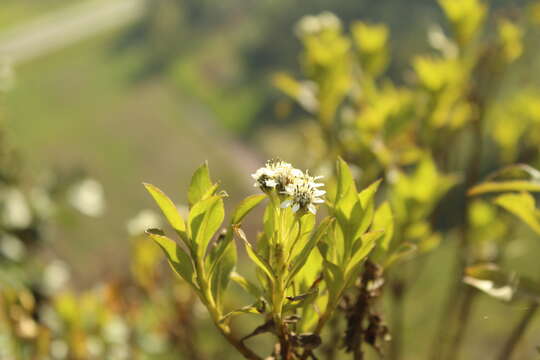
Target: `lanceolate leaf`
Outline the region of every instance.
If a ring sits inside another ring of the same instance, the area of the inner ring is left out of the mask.
[[[536,208],[534,198],[529,193],[524,192],[520,193],[514,193],[504,194],[497,197],[494,202],[519,218],[534,230],[538,234],[540,234],[540,227],[539,214]]]
[[[374,213],[374,198],[376,191],[377,191],[382,180],[381,179],[376,181],[360,192],[358,196],[362,207],[362,214],[360,224],[355,235],[355,239],[360,235],[364,233],[369,227],[373,219]]]
[[[184,221],[179,212],[176,206],[160,189],[153,185],[148,183],[142,183],[151,195],[173,228],[185,239],[185,235],[186,229]]]
[[[361,236],[361,244],[359,248],[355,250],[347,267],[345,273],[345,278],[348,279],[349,275],[356,270],[361,263],[369,254],[374,247],[377,241],[384,235],[384,231],[375,231],[366,233]]]
[[[384,230],[384,237],[378,242],[378,246],[381,250],[386,251],[388,250],[394,233],[394,226],[393,215],[392,210],[388,202],[383,202],[385,203],[381,204],[375,213],[373,221],[372,230]]]
[[[251,305],[240,308],[241,309],[234,310],[228,313],[223,316],[219,320],[220,323],[227,322],[231,317],[242,314],[261,314],[260,309],[257,305],[259,305],[257,303],[252,305]]]
[[[251,245],[247,240],[241,229],[236,228],[236,233],[244,243],[247,253],[249,257],[255,264],[259,268],[268,276],[271,282],[274,282],[275,276],[273,271],[269,263],[255,251]]]
[[[224,217],[224,210],[222,196],[213,196],[198,202],[192,207],[189,216],[189,224],[193,245],[196,250],[197,256],[202,259],[205,254],[210,241],[222,224]]]
[[[293,279],[296,274],[302,269],[311,253],[317,244],[321,239],[327,232],[330,226],[333,222],[335,218],[327,217],[320,223],[316,231],[312,234],[307,243],[299,254],[292,260],[289,274],[286,283],[286,288]]]
[[[213,185],[211,181],[209,173],[208,165],[205,161],[195,172],[192,177],[191,183],[188,192],[188,199],[190,206],[192,206],[199,201],[203,200],[207,197],[212,196],[217,188],[217,184]]]
[[[336,207],[340,209],[348,219],[350,215],[354,206],[358,202],[356,186],[349,167],[343,159],[339,158],[337,164],[337,180],[338,178],[336,197],[335,201]]]
[[[194,271],[191,259],[189,256],[176,242],[164,235],[162,231],[158,229],[150,229],[145,233],[161,247],[168,259],[169,263],[175,272],[195,288],[197,288],[193,281],[193,275]]]
[[[468,191],[468,195],[470,196],[493,192],[518,191],[523,191],[540,192],[540,182],[532,181],[514,180],[509,181],[503,181],[493,182],[491,181],[482,183],[475,186]]]
[[[263,294],[261,290],[254,284],[245,278],[241,275],[233,271],[230,275],[230,279],[232,280],[245,290],[246,292],[250,294],[257,299],[261,297]]]
[[[326,306],[332,306],[338,299],[345,284],[344,275],[341,269],[335,264],[329,261],[325,260],[324,262],[323,271],[324,277],[328,287],[329,296],[328,305]]]
[[[246,215],[254,208],[266,198],[266,194],[260,194],[258,195],[253,195],[248,197],[243,200],[237,208],[233,215],[231,222],[233,224],[240,224]]]
[[[217,265],[214,273],[211,277],[212,292],[216,301],[218,307],[220,307],[222,302],[223,295],[228,287],[231,272],[233,271],[236,265],[237,258],[236,247],[234,241],[227,241],[229,242],[225,245]]]

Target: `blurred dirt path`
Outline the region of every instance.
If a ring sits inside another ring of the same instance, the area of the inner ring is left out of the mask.
[[[126,24],[140,16],[144,10],[145,0],[89,0],[42,16],[4,31],[0,33],[0,58],[13,64],[23,63],[67,46],[101,32]]]

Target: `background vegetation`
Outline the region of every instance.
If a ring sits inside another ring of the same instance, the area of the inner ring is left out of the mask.
[[[415,254],[403,250],[403,260],[389,269],[384,292],[376,305],[395,340],[382,345],[391,358],[495,358],[519,321],[531,316],[515,350],[514,359],[538,358],[540,322],[533,314],[539,297],[533,286],[509,303],[462,284],[466,265],[497,263],[502,272],[479,274],[485,268],[469,268],[470,279],[498,280],[496,288],[507,286],[517,277],[539,281],[536,254],[540,254],[536,213],[529,199],[511,199],[518,209],[501,205],[500,193],[468,197],[466,191],[510,164],[522,163],[540,169],[538,154],[540,113],[538,66],[540,5],[533,1],[457,1],[464,9],[452,8],[451,1],[237,1],[155,0],[142,3],[140,18],[9,67],[9,54],[0,53],[0,88],[2,221],[0,247],[0,285],[2,289],[0,329],[0,358],[96,358],[187,359],[238,358],[233,349],[221,338],[187,286],[170,275],[158,248],[141,234],[145,227],[158,226],[162,220],[149,210],[153,205],[141,185],[142,180],[157,184],[181,204],[188,204],[185,195],[193,171],[205,160],[230,196],[225,205],[230,209],[253,190],[249,175],[268,159],[277,156],[332,178],[331,166],[339,154],[351,164],[361,189],[379,177],[385,178],[378,204],[387,199],[405,206],[394,213],[401,242],[415,245]],[[0,36],[5,31],[74,5],[74,1],[56,0],[0,1]],[[330,31],[327,39],[304,32],[296,25],[304,15],[319,15],[326,10],[336,14],[342,25]],[[495,180],[524,179],[536,184],[537,174],[528,168],[496,175]],[[245,335],[260,324],[248,315],[234,329]],[[237,286],[230,306],[247,304],[250,298]],[[314,88],[323,89],[326,84],[354,84],[343,91],[311,92]],[[253,348],[267,348],[269,339],[250,339]],[[470,234],[466,249],[462,244],[463,228]],[[394,187],[396,174],[403,174],[407,180]],[[106,1],[77,0],[77,4],[87,1],[98,8]],[[344,52],[332,47],[343,42],[350,44]],[[324,101],[338,104],[325,113]],[[376,351],[367,350],[367,358],[377,358]],[[342,348],[334,358],[347,358]],[[250,270],[241,257],[240,268]]]

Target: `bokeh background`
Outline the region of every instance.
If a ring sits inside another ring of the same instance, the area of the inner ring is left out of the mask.
[[[39,250],[26,249],[56,277],[67,277],[66,286],[76,295],[109,281],[126,278],[132,273],[133,241],[127,223],[153,204],[141,184],[144,180],[157,185],[182,204],[192,172],[207,159],[214,179],[219,179],[229,194],[228,206],[254,191],[250,174],[268,158],[279,156],[301,167],[310,165],[303,156],[300,126],[306,115],[271,84],[271,77],[280,70],[299,73],[298,63],[301,43],[294,34],[295,23],[304,15],[330,11],[339,16],[346,30],[353,19],[385,24],[389,27],[391,57],[387,75],[398,84],[408,79],[412,55],[430,51],[428,31],[445,22],[440,6],[434,0],[383,1],[351,0],[259,0],[0,0],[0,118],[2,149],[9,157],[3,176],[37,199],[43,188],[53,194],[55,214],[34,225]],[[421,278],[407,301],[410,331],[405,337],[408,359],[417,359],[429,346],[427,338],[434,326],[445,287],[445,275],[450,269],[444,245],[425,267],[434,269]],[[465,358],[478,359],[497,342],[497,332],[528,309],[521,305],[503,310],[495,300],[485,299],[470,334],[476,344]],[[527,54],[515,66],[513,79],[539,80],[538,36],[526,39]],[[211,358],[227,347],[195,308],[196,321],[202,321],[195,347],[200,347],[210,337],[209,345],[199,355],[184,353],[181,358]],[[492,13],[523,14],[534,2],[524,0],[495,0],[487,2]],[[533,359],[534,344],[540,345],[540,321],[536,321],[525,340],[528,349],[521,358]],[[415,307],[415,297],[433,297],[433,308],[428,310]],[[533,274],[535,263],[522,262],[518,256],[514,262]],[[539,251],[538,241],[528,241],[528,251]],[[56,358],[68,357],[57,342]],[[18,251],[3,245],[7,257]],[[5,279],[21,275],[6,272]],[[146,358],[174,358],[155,355]],[[522,248],[509,249],[523,254]],[[38,277],[23,273],[22,278]]]

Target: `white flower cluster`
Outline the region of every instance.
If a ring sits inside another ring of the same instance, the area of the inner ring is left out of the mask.
[[[296,25],[295,30],[296,35],[301,38],[305,36],[315,35],[320,33],[326,30],[332,30],[336,31],[341,29],[341,23],[338,17],[330,12],[326,11],[316,15],[308,15],[301,18]]]
[[[325,202],[321,198],[326,192],[320,189],[325,184],[316,182],[322,176],[313,177],[299,169],[293,168],[291,164],[278,160],[271,160],[266,163],[266,166],[257,170],[252,176],[256,181],[254,186],[261,188],[265,192],[274,189],[286,199],[281,203],[281,208],[292,207],[293,212],[299,212],[304,213],[309,211],[314,214],[316,213],[316,205]]]

